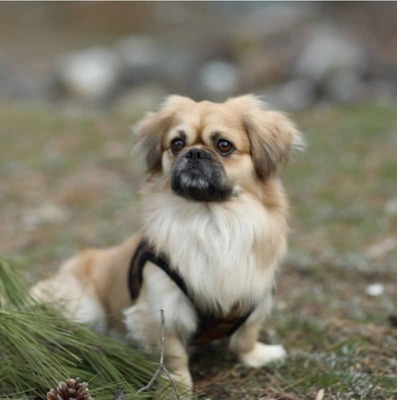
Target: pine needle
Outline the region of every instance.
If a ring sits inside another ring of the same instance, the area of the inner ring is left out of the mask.
[[[97,400],[113,399],[117,390],[122,390],[126,399],[150,399],[163,397],[165,391],[172,393],[168,384],[163,379],[151,390],[137,395],[137,391],[148,383],[156,370],[156,365],[150,356],[135,348],[132,344],[114,339],[93,331],[85,326],[68,321],[48,306],[37,304],[28,294],[28,285],[7,262],[0,260],[0,398],[31,400],[39,398],[44,399],[48,390],[67,378],[79,378],[89,383],[91,395]]]

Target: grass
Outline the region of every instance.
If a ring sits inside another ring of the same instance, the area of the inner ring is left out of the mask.
[[[290,252],[281,270],[274,312],[263,330],[263,340],[276,343],[282,342],[290,353],[286,363],[257,370],[249,370],[239,365],[220,348],[205,348],[193,357],[191,365],[197,388],[213,399],[315,399],[320,389],[325,389],[325,399],[397,399],[397,329],[389,324],[389,315],[397,313],[397,285],[395,280],[397,260],[397,212],[386,205],[397,201],[397,116],[394,106],[363,104],[340,109],[320,108],[293,116],[306,137],[308,148],[306,154],[291,162],[283,174],[291,202],[291,221]],[[80,248],[87,246],[106,246],[123,240],[135,229],[139,216],[135,212],[136,196],[142,181],[142,160],[130,155],[131,137],[127,128],[138,115],[84,113],[75,115],[60,110],[29,106],[18,107],[3,103],[0,109],[1,142],[0,151],[0,218],[2,222],[1,253],[20,265],[32,281],[56,269],[60,262]],[[378,282],[384,284],[384,293],[376,298],[366,295],[366,286]]]

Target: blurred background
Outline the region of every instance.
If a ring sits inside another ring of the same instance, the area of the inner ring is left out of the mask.
[[[397,91],[397,27],[395,23],[397,5],[393,3],[363,2],[325,3],[251,2],[139,2],[135,3],[113,2],[38,2],[34,3],[1,3],[0,76],[0,97],[5,99],[42,101],[54,103],[75,102],[104,107],[132,107],[156,100],[169,93],[185,94],[196,98],[223,99],[228,96],[253,91],[276,106],[294,111],[302,110],[319,103],[348,103],[367,100],[394,101]]]
[[[215,399],[323,399],[320,390],[325,389],[325,399],[397,399],[397,272],[397,2],[100,2],[2,2],[0,12],[0,255],[22,267],[31,281],[54,271],[65,258],[88,246],[108,246],[124,240],[136,229],[140,217],[135,205],[144,174],[144,160],[132,151],[130,127],[146,110],[155,110],[166,95],[174,93],[220,102],[232,95],[253,92],[277,109],[287,111],[305,135],[309,149],[292,161],[282,174],[291,204],[290,251],[282,266],[273,316],[261,335],[264,341],[285,344],[291,357],[285,365],[249,371],[212,349],[193,360],[192,365],[196,387]]]

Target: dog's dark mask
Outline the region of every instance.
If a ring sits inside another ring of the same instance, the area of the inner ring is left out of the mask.
[[[177,194],[183,197],[197,201],[223,201],[229,199],[232,194],[233,189],[231,184],[228,180],[224,169],[222,165],[211,152],[198,148],[192,148],[182,155],[175,163],[172,170],[172,190]]]

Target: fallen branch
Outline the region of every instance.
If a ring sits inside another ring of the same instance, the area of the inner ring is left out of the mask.
[[[180,398],[176,385],[169,372],[164,365],[164,338],[165,322],[164,311],[162,308],[160,311],[161,322],[160,337],[160,358],[159,365],[157,369],[148,383],[148,384],[143,387],[137,391],[137,395],[149,389],[153,384],[161,372],[164,372],[168,378],[171,384],[177,400],[180,400]]]

